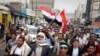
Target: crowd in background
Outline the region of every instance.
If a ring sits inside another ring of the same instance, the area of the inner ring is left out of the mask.
[[[60,34],[59,29],[57,31],[57,28],[59,28],[59,26],[53,26],[49,27],[43,26],[39,27],[35,38],[35,42],[32,42],[28,34],[27,30],[24,29],[17,25],[17,26],[12,25],[10,28],[11,29],[7,32],[6,33],[6,41],[5,56],[100,56],[100,36],[97,34],[93,33],[93,29],[82,27],[76,26],[78,27],[74,27],[70,25],[67,27],[67,31],[65,33],[61,33]]]

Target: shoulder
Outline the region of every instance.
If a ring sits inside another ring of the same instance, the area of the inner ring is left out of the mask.
[[[8,39],[8,43],[13,41],[12,40],[11,38],[9,41]]]
[[[99,54],[95,54],[98,56],[100,56],[100,53],[97,53]]]
[[[79,47],[79,50],[82,51],[82,48]]]
[[[73,49],[73,47],[71,46],[69,46],[69,49]]]

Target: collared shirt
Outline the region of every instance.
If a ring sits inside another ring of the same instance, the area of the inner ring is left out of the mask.
[[[77,38],[79,41],[80,45],[86,45],[87,43],[87,38],[84,34],[83,38],[79,37]]]
[[[42,46],[37,46],[36,51],[36,55],[34,56],[41,56],[42,52]]]
[[[80,45],[82,45],[86,44],[86,39],[84,38],[79,38]]]
[[[79,49],[77,48],[73,48],[72,56],[78,56],[79,52]]]
[[[15,54],[21,56],[22,49],[18,47],[17,47],[14,53]]]
[[[90,34],[91,33],[86,33],[88,34],[84,34],[87,39],[89,38]]]

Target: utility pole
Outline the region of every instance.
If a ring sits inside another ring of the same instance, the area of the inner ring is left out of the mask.
[[[25,0],[25,5],[26,3],[25,7],[28,8],[28,5],[27,0]]]
[[[34,10],[33,4],[34,6],[33,1],[33,0],[32,1],[32,10]]]
[[[32,8],[31,8],[33,12],[34,9],[33,4],[34,6],[33,0],[31,0],[32,4],[31,3]],[[33,18],[31,18],[31,25],[33,21]]]
[[[86,12],[86,19],[85,24],[87,25],[91,23],[90,20],[91,22],[90,14],[91,10],[91,6],[92,0],[87,0]]]
[[[36,19],[37,17],[37,11],[38,13],[37,2],[38,4],[37,0],[36,1]]]

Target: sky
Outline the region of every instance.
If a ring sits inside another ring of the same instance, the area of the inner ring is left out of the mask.
[[[3,3],[1,2],[6,3],[11,2],[15,2],[19,1],[20,2],[25,3],[25,0],[0,0],[0,3]]]
[[[54,9],[63,10],[64,8],[66,12],[69,13],[74,13],[75,9],[77,8],[79,4],[86,4],[86,1],[88,0],[55,0]]]

